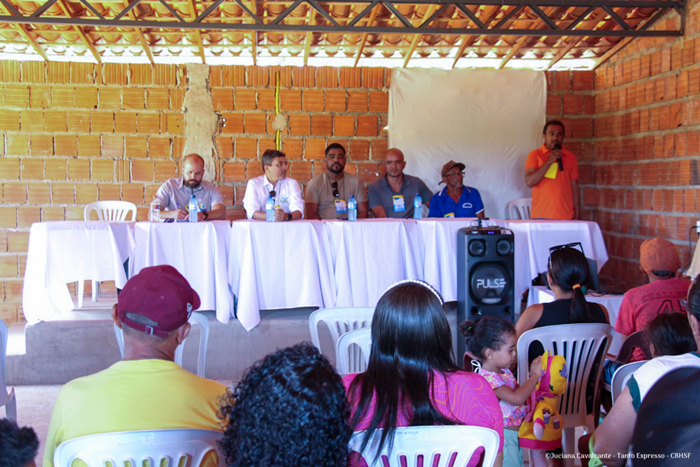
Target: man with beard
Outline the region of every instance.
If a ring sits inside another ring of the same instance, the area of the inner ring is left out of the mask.
[[[366,218],[368,214],[368,200],[366,191],[356,175],[344,173],[346,162],[346,152],[344,147],[337,143],[332,143],[325,149],[325,162],[327,171],[314,177],[307,185],[305,198],[306,208],[306,218],[311,219],[348,219],[348,203],[350,196],[354,195],[357,202],[357,218]]]
[[[414,214],[414,200],[417,194],[421,195],[423,204],[429,207],[433,194],[421,179],[402,173],[406,165],[403,154],[399,149],[393,148],[387,151],[384,162],[386,174],[383,178],[370,185],[368,191],[370,208],[375,218],[412,218]]]
[[[194,195],[199,205],[198,221],[217,220],[224,220],[226,216],[226,211],[222,194],[214,184],[203,180],[204,170],[204,161],[200,155],[192,153],[186,156],[183,160],[182,177],[172,178],[163,183],[154,197],[159,201],[161,212],[161,218],[166,219],[186,220],[189,215],[187,210],[190,199]]]

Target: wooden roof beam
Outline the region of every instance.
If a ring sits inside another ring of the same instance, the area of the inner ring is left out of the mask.
[[[136,32],[142,47],[148,58],[151,64],[154,65],[154,58],[150,46],[147,41],[144,34],[140,28],[134,28],[135,33]],[[137,19],[132,9],[127,13],[132,20],[136,21]],[[129,6],[125,0],[122,4],[123,8],[127,8]]]
[[[303,66],[307,66],[310,53],[310,48],[312,40],[313,33],[309,31],[306,35],[304,47]],[[308,21],[309,26],[313,24],[315,17],[316,10],[313,8],[309,8]]]
[[[95,48],[93,43],[87,36],[84,31],[80,26],[75,25],[73,27],[75,31],[81,38],[84,44],[87,46],[91,53],[98,63],[102,63],[101,57]],[[64,0],[58,0],[57,2],[60,7],[63,11],[66,16],[70,18],[73,17],[70,11],[65,4]]]
[[[457,63],[462,57],[466,48],[474,44],[481,36],[476,36],[472,35],[470,36],[465,36],[465,37],[459,47],[452,65],[454,69]],[[488,26],[500,9],[500,6],[489,6],[482,11],[484,11],[483,18],[480,18],[483,23]]]
[[[404,59],[403,68],[406,68],[412,56],[416,49],[418,44],[422,38],[423,34],[419,33],[415,34],[410,47]],[[426,11],[424,17],[429,18],[431,17],[437,5],[430,5]]]
[[[20,34],[32,47],[45,61],[49,61],[47,56],[43,49],[38,43],[35,38],[30,35],[28,30],[28,26],[20,25],[21,24],[16,24],[12,27],[17,30]],[[10,9],[4,7],[3,4],[3,9],[8,12],[9,16],[14,16],[15,12]]]
[[[199,52],[202,62],[202,64],[206,64],[206,60],[204,48],[202,38],[201,31],[196,29],[195,36]],[[198,17],[195,3],[194,5],[194,0],[188,0],[188,4],[190,9],[190,15],[192,20],[194,20]]]
[[[360,45],[357,52],[354,63],[353,67],[357,67],[368,38],[369,34],[367,33],[363,33],[361,39]],[[379,8],[375,7],[370,14],[367,24],[368,27],[371,27],[375,20]]]

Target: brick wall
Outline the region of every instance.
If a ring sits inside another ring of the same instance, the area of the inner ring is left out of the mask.
[[[598,222],[603,230],[610,260],[603,270],[603,279],[618,291],[645,283],[646,279],[638,268],[639,246],[644,239],[657,236],[668,239],[677,245],[684,266],[689,263],[691,251],[688,247],[689,228],[699,219],[700,197],[698,170],[700,110],[700,9],[697,2],[690,2],[685,37],[676,39],[639,38],[634,40],[595,71],[595,116],[594,135],[595,153],[590,163],[590,171],[582,181],[585,218]],[[698,236],[692,233],[693,245]]]

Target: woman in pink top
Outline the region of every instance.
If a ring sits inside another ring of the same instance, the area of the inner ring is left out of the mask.
[[[396,427],[430,425],[473,425],[494,429],[501,438],[496,465],[500,466],[502,462],[503,434],[503,420],[499,404],[488,382],[480,375],[461,371],[453,361],[451,333],[441,298],[437,291],[424,282],[409,280],[394,285],[379,299],[372,323],[372,345],[367,371],[360,374],[347,375],[344,380],[351,409],[350,424],[354,431],[367,430],[362,445],[363,450],[374,431],[379,428],[383,429],[379,451],[386,441],[391,443]],[[475,465],[479,459],[473,458],[469,465]]]

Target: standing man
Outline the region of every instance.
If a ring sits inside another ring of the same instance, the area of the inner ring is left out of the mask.
[[[262,154],[262,162],[264,174],[248,181],[244,197],[243,204],[249,219],[266,221],[266,202],[271,194],[275,202],[274,218],[275,222],[297,220],[304,218],[304,201],[301,195],[301,189],[299,183],[295,180],[286,176],[288,167],[285,153],[276,150],[268,149]]]
[[[527,158],[525,166],[525,177],[526,185],[532,189],[532,205],[531,218],[536,219],[550,219],[563,220],[580,219],[578,172],[577,162],[574,154],[562,148],[565,131],[564,124],[556,120],[551,120],[545,124],[543,132],[544,142],[543,146],[530,152]]]
[[[416,194],[420,194],[424,204],[429,207],[432,193],[421,179],[403,173],[406,164],[403,153],[399,149],[393,148],[387,151],[384,162],[386,174],[383,178],[370,185],[368,190],[369,200],[369,206],[375,218],[383,218],[387,217],[396,218],[412,218],[414,213],[414,199]]]
[[[214,184],[203,180],[204,170],[204,161],[200,155],[192,153],[186,156],[183,160],[182,177],[172,178],[163,183],[156,193],[155,197],[159,202],[161,210],[161,218],[183,220],[189,218],[187,209],[190,199],[194,195],[199,205],[198,221],[215,220],[224,220],[226,216],[226,211],[222,194]]]
[[[86,435],[127,431],[187,428],[194,429],[221,430],[222,426],[217,414],[221,398],[227,394],[227,388],[217,382],[199,377],[185,370],[174,362],[175,351],[190,332],[189,315],[200,306],[200,298],[182,275],[172,266],[164,265],[145,268],[129,279],[112,310],[112,316],[116,325],[124,331],[124,355],[122,360],[101,372],[74,380],[64,385],[54,405],[45,446],[43,466],[52,467],[55,448],[62,442]],[[215,467],[217,463],[214,455],[204,458],[204,467]]]
[[[464,186],[463,181],[465,165],[451,160],[443,166],[441,173],[442,179],[441,183],[445,183],[446,186],[439,192],[434,195],[430,201],[429,217],[450,218],[471,218],[475,217],[484,219],[485,215],[484,206],[479,192],[475,188]]]
[[[368,214],[368,199],[366,191],[356,175],[343,173],[346,163],[346,152],[344,147],[337,143],[332,143],[325,149],[325,162],[327,171],[314,177],[307,185],[305,197],[306,219],[348,219],[348,200],[353,194],[357,202],[357,218],[366,218]]]

